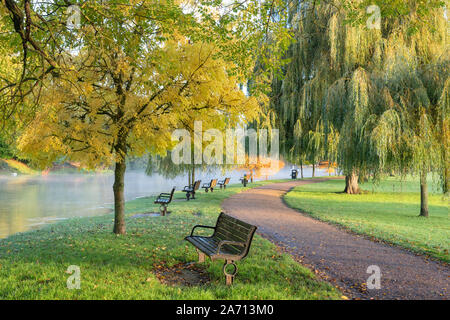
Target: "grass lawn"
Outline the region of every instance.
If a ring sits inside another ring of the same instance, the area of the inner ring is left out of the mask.
[[[37,171],[32,169],[24,163],[21,162],[13,159],[0,159],[0,172],[3,171],[7,173],[12,172],[20,173],[23,174],[34,175],[40,173]]]
[[[340,299],[341,293],[329,284],[318,280],[312,272],[296,263],[289,255],[277,253],[275,246],[259,236],[255,236],[249,255],[246,259],[237,263],[239,270],[233,286],[227,288],[222,271],[223,261],[212,262],[208,259],[202,266],[210,277],[210,283],[195,286],[165,285],[155,275],[156,271],[198,260],[195,248],[183,239],[195,224],[214,224],[219,213],[222,200],[244,188],[234,185],[224,191],[218,190],[213,193],[198,192],[198,199],[190,201],[174,201],[168,209],[173,212],[168,217],[154,217],[132,218],[135,213],[153,212],[158,210],[153,203],[154,198],[142,198],[126,203],[127,220],[127,235],[121,236],[112,234],[113,214],[88,218],[75,218],[47,226],[39,230],[14,235],[0,241],[0,299],[274,299]],[[68,290],[65,283],[70,275],[66,271],[71,264],[81,268],[81,290]],[[175,194],[175,198],[182,199],[185,195],[180,192]],[[266,182],[257,182],[250,186],[260,185]]]
[[[288,205],[307,213],[321,220],[341,225],[359,234],[363,234],[401,246],[416,252],[422,253],[449,263],[450,227],[450,222],[448,214],[448,201],[430,185],[429,204],[429,218],[419,217],[420,203],[419,183],[414,179],[410,178],[403,182],[395,178],[389,178],[378,184],[366,183],[360,187],[368,192],[357,196],[340,193],[344,190],[345,182],[342,180],[332,180],[321,183],[301,186],[297,187],[286,195],[285,199]]]

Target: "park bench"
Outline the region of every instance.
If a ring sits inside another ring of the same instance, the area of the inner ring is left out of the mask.
[[[240,178],[240,180],[244,187],[246,187],[248,183],[248,181],[247,176],[243,176],[245,177]]]
[[[212,261],[219,259],[224,259],[223,271],[225,275],[227,285],[231,285],[237,272],[237,267],[235,262],[244,259],[247,255],[255,232],[257,227],[232,217],[222,212],[218,218],[215,227],[199,225],[194,226],[190,235],[184,238],[194,245],[199,255],[199,263],[205,262],[205,255],[209,256]],[[215,230],[211,236],[195,236],[194,232],[196,228],[206,228]],[[229,265],[233,265],[233,270],[226,271]]]
[[[156,204],[160,204],[160,213],[163,217],[164,216],[167,214],[167,208],[168,204],[172,201],[173,195],[175,191],[175,187],[173,187],[172,191],[169,193],[161,193],[154,202]]]
[[[223,186],[223,189],[225,189],[227,184],[230,182],[230,178],[226,178],[223,180],[219,180],[218,183],[220,187],[221,190],[222,188]]]
[[[204,183],[202,187],[203,188],[205,189],[205,193],[206,191],[207,193],[210,188],[211,192],[213,192],[214,188],[217,184],[217,179],[213,179],[208,183]]]
[[[181,191],[186,192],[186,197],[188,202],[191,199],[189,198],[195,199],[195,194],[196,190],[198,190],[200,186],[201,182],[201,180],[198,180],[193,183],[195,184],[190,184],[189,186],[185,186],[183,190]]]

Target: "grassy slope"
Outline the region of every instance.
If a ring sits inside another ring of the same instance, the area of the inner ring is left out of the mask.
[[[442,194],[429,194],[429,218],[418,217],[420,209],[420,198],[418,182],[412,179],[402,182],[397,179],[389,178],[376,185],[368,183],[361,186],[369,193],[358,195],[349,195],[340,193],[344,188],[344,181],[340,180],[329,181],[317,184],[299,186],[285,196],[287,204],[302,211],[306,212],[319,219],[344,226],[359,234],[364,234],[428,255],[449,263],[449,256],[450,222],[448,214],[448,199],[444,199]],[[432,187],[429,192],[434,192]]]
[[[211,278],[211,283],[205,286],[183,287],[162,285],[152,272],[159,267],[197,261],[197,255],[193,246],[182,240],[195,224],[213,224],[220,211],[220,205],[223,199],[243,189],[238,186],[231,186],[225,191],[210,193],[199,192],[197,201],[176,201],[169,207],[173,214],[167,217],[131,218],[132,214],[158,210],[151,198],[142,198],[127,203],[127,236],[112,235],[113,215],[73,219],[49,226],[40,230],[15,235],[0,241],[0,299],[271,299],[335,299],[341,296],[337,290],[328,284],[317,280],[312,272],[296,263],[289,255],[279,254],[269,241],[256,236],[248,257],[243,261],[238,262],[239,271],[234,284],[231,288],[225,287],[221,260],[211,263],[209,259],[204,265]],[[78,265],[81,269],[81,290],[68,290],[65,283],[69,275],[65,273],[69,265]],[[176,193],[176,198],[182,198],[184,194]],[[194,216],[198,211],[202,216]]]
[[[0,169],[4,169],[0,171],[11,172],[13,172],[33,175],[38,173],[37,171],[32,169],[25,164],[19,161],[11,159],[0,159]]]

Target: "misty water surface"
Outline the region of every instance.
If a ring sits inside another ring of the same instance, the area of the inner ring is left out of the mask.
[[[108,213],[112,211],[113,195],[112,191],[113,179],[113,174],[52,174],[45,176],[28,176],[24,175],[16,176],[0,175],[0,238],[19,232],[23,232],[43,225],[72,217],[90,216]],[[174,179],[167,179],[157,174],[149,176],[142,171],[127,171],[125,178],[125,196],[126,200],[158,194],[162,192],[168,192],[173,185],[180,191],[187,183],[187,176],[180,176]],[[204,182],[214,177],[223,178],[219,170],[217,173],[196,173],[196,179],[200,179]],[[291,166],[287,166],[268,179],[289,178]],[[234,171],[225,175],[232,178],[230,183],[238,183],[242,173]],[[304,169],[305,177],[311,176],[311,169]],[[326,175],[325,170],[316,170],[316,175]]]

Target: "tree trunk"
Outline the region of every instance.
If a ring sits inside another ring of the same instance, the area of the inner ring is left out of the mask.
[[[312,177],[315,177],[315,165],[313,162],[312,169]]]
[[[192,175],[191,180],[193,185],[195,182],[195,166],[193,163],[192,170]]]
[[[346,185],[344,191],[344,193],[351,194],[359,194],[360,192],[359,186],[358,183],[358,175],[354,172],[350,173],[352,174],[347,174],[345,178]]]
[[[124,206],[125,202],[124,195],[124,181],[126,166],[125,160],[121,158],[120,162],[116,162],[115,167],[115,178],[113,187],[114,197],[115,219],[114,224],[114,228],[113,232],[116,234],[126,234],[124,215]]]
[[[428,198],[427,179],[427,172],[422,170],[420,180],[421,199],[421,203],[420,216],[427,217],[428,217]]]
[[[449,167],[446,162],[445,165],[444,171],[443,184],[443,193],[444,195],[448,195],[449,193],[449,189],[450,171]]]
[[[303,171],[303,166],[301,161],[300,165],[301,175],[302,180],[304,178]]]

